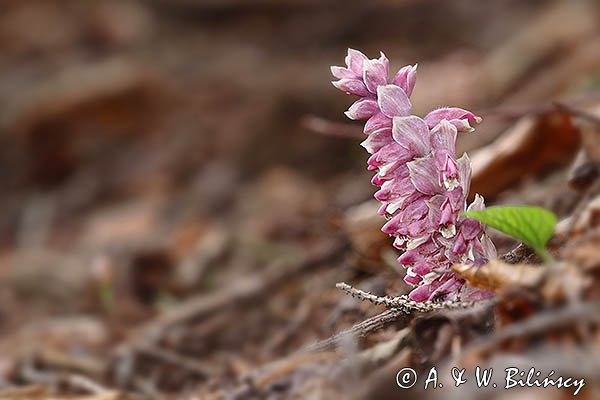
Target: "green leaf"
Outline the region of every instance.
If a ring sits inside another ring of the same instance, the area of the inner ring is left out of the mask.
[[[546,244],[552,236],[557,222],[557,218],[555,214],[541,207],[533,206],[493,206],[480,211],[471,211],[463,213],[464,216],[474,218],[491,227],[523,242],[534,249],[545,261],[550,261],[551,257],[545,248]]]

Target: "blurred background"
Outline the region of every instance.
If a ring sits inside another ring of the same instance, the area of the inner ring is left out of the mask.
[[[444,105],[465,107],[484,117],[476,132],[460,138],[459,152],[468,151],[475,169],[472,191],[485,195],[488,204],[521,203],[545,205],[564,218],[573,212],[582,194],[569,186],[569,168],[581,146],[581,125],[573,116],[573,108],[600,111],[600,5],[597,1],[439,0],[108,0],[102,1],[6,0],[0,4],[0,387],[9,398],[46,398],[70,394],[159,398],[262,398],[335,398],[343,392],[341,380],[324,380],[331,355],[291,362],[287,355],[381,311],[342,295],[334,284],[345,279],[378,294],[407,292],[389,240],[379,230],[383,222],[377,215],[359,124],[346,121],[343,113],[353,100],[332,87],[329,65],[342,65],[347,47],[358,48],[373,59],[383,50],[395,69],[419,62],[418,82],[412,99],[416,115]],[[496,240],[502,254],[516,244],[498,236]],[[364,347],[390,335],[384,332],[365,339]],[[270,366],[287,365],[286,374]]]

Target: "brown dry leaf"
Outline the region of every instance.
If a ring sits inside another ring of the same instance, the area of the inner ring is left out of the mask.
[[[571,160],[579,147],[578,129],[574,127],[569,116],[561,112],[551,112],[538,117],[532,116],[524,117],[495,141],[475,152],[471,158],[473,170],[472,185],[472,193],[476,192],[490,199],[504,189],[521,180],[524,176],[538,173],[550,165],[565,164]]]
[[[454,264],[453,269],[472,286],[480,287],[497,291],[502,289],[510,285],[533,286],[540,282],[544,272],[542,267],[523,264],[511,265],[497,259],[493,259],[483,266],[476,268],[471,265],[461,264]]]

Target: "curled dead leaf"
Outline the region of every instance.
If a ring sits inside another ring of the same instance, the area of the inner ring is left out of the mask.
[[[533,286],[537,284],[541,281],[544,271],[541,267],[537,266],[522,264],[509,264],[497,259],[493,259],[486,264],[480,267],[474,267],[473,265],[461,264],[455,264],[452,269],[472,286],[498,291],[510,285]]]

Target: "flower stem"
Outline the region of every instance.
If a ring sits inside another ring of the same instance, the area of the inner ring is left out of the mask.
[[[542,247],[543,248],[536,248],[535,250],[536,252],[542,259],[546,264],[554,264],[556,261],[552,255],[548,252],[546,248]]]

